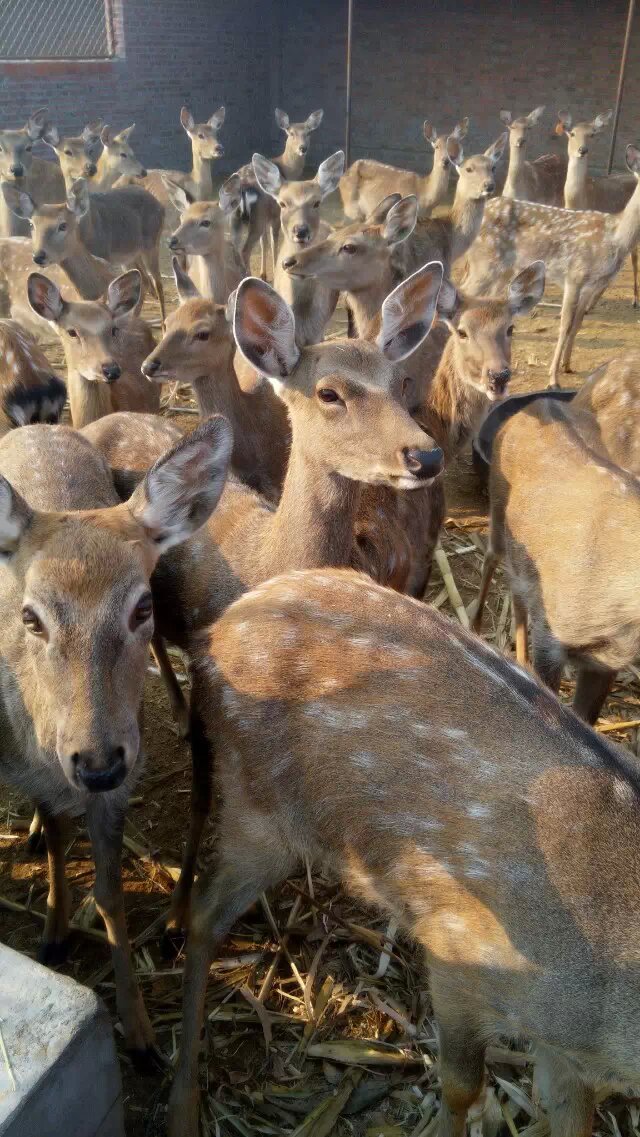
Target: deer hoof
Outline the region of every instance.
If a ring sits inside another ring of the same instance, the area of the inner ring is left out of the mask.
[[[46,840],[43,829],[39,829],[30,833],[26,841],[26,849],[29,856],[45,856],[47,849],[46,844]]]
[[[169,1064],[167,1060],[157,1047],[152,1045],[142,1048],[136,1048],[128,1051],[129,1056],[136,1072],[144,1076],[153,1076],[165,1072]]]
[[[62,940],[55,940],[47,941],[42,943],[38,954],[38,959],[41,964],[48,967],[54,967],[63,964],[67,960],[69,953],[70,941],[69,936]]]

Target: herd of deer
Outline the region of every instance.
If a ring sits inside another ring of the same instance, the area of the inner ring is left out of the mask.
[[[121,872],[122,835],[128,799],[141,767],[138,719],[151,646],[194,757],[189,833],[167,928],[188,931],[181,1046],[169,1106],[169,1137],[197,1137],[197,1064],[209,966],[236,917],[305,858],[327,861],[352,892],[391,912],[424,948],[439,1039],[442,1098],[439,1137],[463,1137],[469,1108],[483,1099],[485,1048],[492,1036],[527,1037],[535,1043],[535,1086],[553,1137],[589,1137],[597,1085],[628,1086],[640,1077],[640,777],[634,763],[592,730],[614,676],[640,652],[640,615],[635,564],[640,526],[640,354],[629,353],[595,371],[578,393],[549,390],[508,399],[513,322],[537,306],[548,278],[565,289],[550,385],[567,369],[581,321],[631,253],[637,304],[636,244],[640,238],[640,149],[627,147],[628,177],[589,178],[588,144],[611,116],[575,124],[561,113],[569,156],[527,160],[527,145],[544,107],[518,119],[502,111],[505,131],[485,153],[465,157],[466,118],[447,136],[424,122],[434,168],[427,176],[360,159],[345,172],[342,151],[329,157],[305,180],[308,149],[322,110],[295,124],[276,110],[286,149],[272,161],[258,154],[213,193],[211,160],[221,155],[222,108],[201,124],[184,107],[179,117],[194,150],[192,172],[145,170],[131,149],[130,134],[95,125],[66,138],[38,110],[21,130],[0,130],[0,267],[10,318],[0,321],[0,703],[0,775],[32,800],[46,839],[50,882],[42,959],[63,957],[71,911],[64,862],[66,819],[84,811],[96,862],[95,898],[112,948],[118,1010],[128,1045],[139,1056],[155,1045],[127,943]],[[475,627],[498,559],[503,561],[515,605],[517,662],[527,663],[529,620],[536,678],[421,601],[445,512],[442,470],[473,436],[490,466],[491,532]],[[162,383],[191,384],[202,421],[187,437],[159,411]],[[221,796],[217,867],[193,879],[215,777]],[[58,425],[67,394],[37,340],[49,324],[64,344],[71,426]],[[166,315],[160,269],[160,240],[171,248],[179,306]],[[189,708],[171,670],[166,642],[186,652],[193,674]],[[163,334],[159,344],[140,312],[149,288],[161,306]],[[573,711],[555,698],[566,661],[578,667]],[[350,337],[323,338],[342,293],[349,311]],[[339,189],[346,223],[334,229],[322,218],[321,203]],[[262,279],[246,275],[259,242]],[[57,162],[33,156],[36,142],[53,148]],[[265,282],[269,248],[274,287]],[[455,197],[444,209],[454,171]]]

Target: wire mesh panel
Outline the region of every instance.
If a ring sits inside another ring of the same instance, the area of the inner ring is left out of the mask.
[[[113,55],[110,19],[109,0],[0,0],[0,59],[10,60],[33,59],[86,59],[107,58]]]

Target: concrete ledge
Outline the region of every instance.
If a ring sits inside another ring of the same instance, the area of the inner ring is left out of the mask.
[[[0,944],[0,1025],[16,1088],[12,1088],[11,1081],[4,1059],[0,1054],[0,1137],[58,1137],[65,1133],[78,1137],[124,1137],[120,1076],[110,1022],[106,1010],[93,992],[70,979],[59,975]]]

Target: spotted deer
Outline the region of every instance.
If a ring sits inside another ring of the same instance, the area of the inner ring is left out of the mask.
[[[336,289],[325,286],[320,279],[293,277],[284,266],[290,257],[302,249],[309,248],[326,238],[332,231],[331,226],[320,218],[320,203],[336,189],[344,169],[344,152],[338,151],[320,164],[315,179],[303,181],[285,181],[277,166],[257,153],[253,157],[253,170],[261,190],[276,202],[280,211],[282,240],[274,272],[274,287],[287,302],[294,313],[297,341],[300,347],[320,341],[337,305],[339,293]]]
[[[530,676],[432,608],[397,596],[352,572],[335,570],[287,574],[261,585],[235,603],[200,640],[193,668],[195,716],[219,789],[216,864],[203,872],[194,902],[185,962],[181,1045],[169,1104],[168,1137],[190,1137],[199,1130],[198,1063],[209,967],[235,923],[262,893],[295,875],[305,862],[328,866],[352,896],[390,915],[423,948],[438,1040],[442,1103],[434,1132],[440,1137],[464,1137],[471,1106],[478,1133],[483,1122],[486,1048],[490,1041],[532,1039],[535,1092],[545,1114],[534,1125],[554,1137],[587,1137],[594,1125],[595,1087],[638,1084],[640,986],[633,963],[640,949],[636,909],[640,886],[640,783],[635,763],[592,731]]]
[[[103,301],[76,301],[65,299],[56,284],[41,273],[32,273],[28,281],[28,300],[37,315],[51,324],[60,337],[66,360],[70,409],[73,426],[78,429],[97,419],[114,411],[159,412],[161,389],[146,382],[141,370],[142,363],[154,346],[153,334],[147,322],[135,314],[140,306],[142,284],[139,271],[134,269],[111,281]]]
[[[479,631],[487,591],[497,563],[503,559],[513,597],[518,661],[527,662],[527,620],[530,616],[534,667],[546,684],[557,691],[566,662],[571,661],[578,670],[573,709],[587,721],[595,723],[616,672],[634,660],[640,646],[640,615],[632,583],[635,560],[635,535],[640,519],[640,481],[604,455],[596,419],[585,409],[541,397],[507,420],[493,437],[490,475],[491,529],[474,626]]]
[[[194,201],[183,187],[166,179],[171,202],[180,215],[180,223],[169,239],[169,248],[177,257],[186,256],[189,275],[201,296],[224,304],[246,273],[240,257],[226,232],[226,217],[218,203],[211,201]]]
[[[66,427],[41,425],[10,432],[0,443],[0,542],[3,564],[0,579],[3,618],[0,636],[0,696],[3,719],[0,777],[37,803],[47,839],[50,884],[42,952],[44,962],[59,961],[64,955],[68,931],[70,897],[65,878],[65,817],[85,812],[96,868],[94,894],[112,950],[117,1006],[127,1045],[141,1058],[153,1043],[153,1032],[138,989],[127,937],[121,877],[122,836],[127,803],[141,765],[138,718],[154,620],[149,578],[160,555],[204,525],[223,488],[230,449],[230,430],[222,419],[203,424],[153,465],[128,503],[120,504],[104,460],[82,436]]]
[[[93,179],[97,172],[97,164],[101,141],[100,137],[101,123],[86,124],[79,136],[61,136],[58,128],[53,124],[47,124],[42,135],[42,140],[53,149],[59,162],[66,190],[70,189],[74,182],[79,178]]]
[[[91,291],[95,276],[95,266],[90,258],[97,257],[122,265],[138,267],[151,286],[159,302],[163,325],[165,320],[165,305],[159,260],[159,247],[164,215],[162,207],[147,190],[132,186],[100,193],[89,193],[86,179],[77,179],[62,203],[38,206],[29,195],[6,185],[2,187],[6,201],[17,215],[29,220],[31,226],[34,262],[40,267],[58,263],[64,266],[71,281],[81,293]],[[92,298],[102,294],[102,288],[95,294]]]
[[[546,154],[532,161],[526,159],[529,136],[542,117],[545,109],[541,105],[527,115],[513,119],[511,112],[504,110],[500,112],[500,119],[507,127],[509,134],[509,162],[505,184],[501,195],[507,199],[537,202],[559,206],[563,205],[563,189],[567,168],[566,160],[558,155]]]
[[[566,208],[576,210],[596,210],[608,213],[617,213],[623,210],[635,190],[635,178],[631,175],[612,175],[596,178],[588,175],[588,164],[589,144],[608,124],[613,114],[612,110],[596,116],[593,120],[573,124],[571,115],[567,112],[558,112],[559,127],[568,139],[568,167],[564,190],[564,204]],[[637,246],[631,250],[634,295],[633,306],[639,307],[638,273],[638,257]]]
[[[401,169],[370,159],[360,159],[353,163],[340,180],[339,189],[345,216],[352,220],[364,220],[385,196],[396,192],[404,196],[415,195],[418,202],[419,217],[428,217],[436,207],[444,203],[447,198],[451,173],[460,155],[460,144],[467,135],[469,119],[464,118],[449,135],[437,133],[435,126],[427,119],[422,126],[425,140],[433,149],[433,165],[430,174],[421,175],[409,170]]]
[[[273,266],[275,271],[277,246],[280,230],[280,211],[271,198],[262,192],[257,182],[252,164],[248,163],[229,179],[222,188],[220,203],[224,210],[227,202],[233,202],[235,207],[231,219],[231,233],[234,244],[241,256],[248,272],[250,268],[250,258],[255,245],[260,242],[261,256],[260,277],[266,281],[267,235],[270,240]],[[291,123],[287,114],[276,107],[275,114],[277,125],[288,135],[283,153],[271,160],[278,168],[283,179],[287,181],[299,181],[302,177],[309,147],[311,133],[320,127],[323,116],[323,110],[313,111],[304,122]]]
[[[64,182],[59,166],[55,163],[33,156],[33,146],[42,136],[47,124],[48,109],[43,107],[31,114],[24,127],[20,129],[0,129],[0,183],[5,183],[21,191],[27,192],[39,202],[58,200],[64,196]],[[4,197],[0,197],[0,237],[26,235],[29,231],[24,221],[17,218],[6,205]]]
[[[635,409],[640,405],[640,352],[628,351],[621,355],[613,358],[590,375],[575,395],[568,410],[571,419],[578,427],[583,429],[584,415],[590,428],[589,437],[590,444],[614,463],[640,478],[640,423]]]
[[[583,319],[609,285],[640,238],[640,150],[629,145],[626,152],[627,166],[636,179],[636,189],[624,209],[615,215],[590,211],[578,212],[525,202],[496,199],[487,206],[483,228],[468,255],[461,287],[476,294],[492,295],[505,284],[506,278],[535,257],[545,260],[547,279],[564,289],[559,334],[550,370],[550,386],[558,386],[560,369],[570,372],[572,348]]]
[[[192,167],[189,172],[164,169],[151,169],[141,180],[137,178],[137,183],[142,185],[159,200],[165,209],[166,224],[172,230],[179,219],[173,211],[166,179],[181,186],[192,199],[198,201],[211,201],[214,196],[212,176],[212,161],[224,155],[224,149],[218,136],[225,119],[225,109],[223,105],[206,121],[196,123],[190,110],[184,105],[180,113],[180,122],[190,141],[192,154]]]
[[[42,349],[25,328],[15,321],[0,319],[0,437],[12,429],[34,423],[58,423],[66,400],[66,387],[61,378],[56,374]]]

